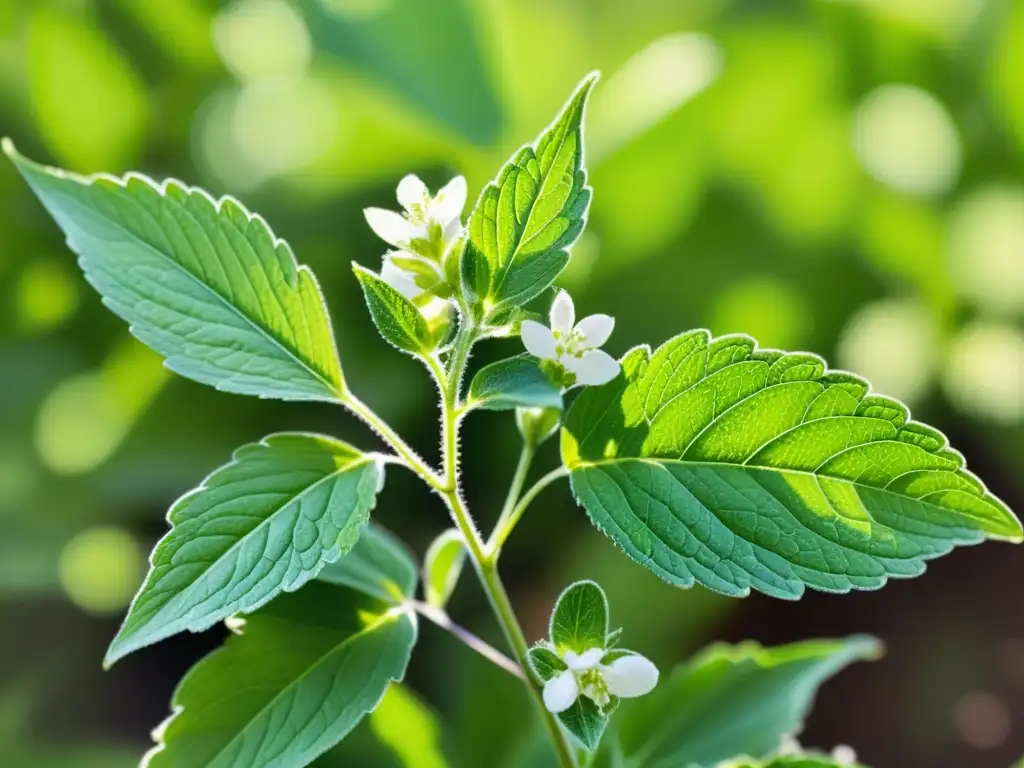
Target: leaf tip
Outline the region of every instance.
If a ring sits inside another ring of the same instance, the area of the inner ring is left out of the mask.
[[[20,156],[11,138],[6,136],[0,139],[0,149],[2,149],[3,153],[13,161],[17,160]]]

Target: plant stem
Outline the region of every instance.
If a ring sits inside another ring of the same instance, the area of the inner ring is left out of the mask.
[[[447,372],[447,378],[442,405],[442,421],[444,464],[444,487],[438,491],[445,500],[453,520],[465,540],[470,558],[500,626],[524,675],[524,681],[542,717],[562,768],[576,768],[576,759],[556,718],[544,706],[541,689],[531,675],[526,673],[529,646],[499,575],[496,566],[487,556],[484,543],[459,492],[458,481],[459,449],[458,431],[462,406],[460,399],[461,383],[472,346],[478,338],[478,330],[465,318],[455,341]],[[529,466],[527,462],[521,473],[518,468],[515,476],[524,475],[518,480],[521,487]]]
[[[408,603],[420,614],[441,628],[447,631],[485,658],[516,677],[525,680],[525,674],[523,670],[518,664],[478,637],[453,621],[445,610],[414,600]]]
[[[492,544],[499,530],[505,526],[513,513],[523,488],[536,451],[535,447],[524,441],[519,460],[506,499],[487,546],[488,554],[493,551]]]
[[[564,466],[560,466],[539,479],[514,505],[507,514],[503,513],[487,543],[486,550],[488,562],[496,564],[505,543],[526,510],[535,499],[548,485],[561,478],[567,476],[568,471]]]
[[[350,392],[345,392],[341,403],[378,433],[384,440],[412,470],[418,474],[435,489],[440,490],[443,483],[433,469],[380,417],[368,406]]]

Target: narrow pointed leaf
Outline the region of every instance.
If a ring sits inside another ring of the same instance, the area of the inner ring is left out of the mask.
[[[403,678],[417,633],[416,617],[405,609],[354,590],[317,579],[295,593],[282,596],[247,619],[239,635],[230,638],[224,647],[198,663],[183,679],[173,699],[175,714],[158,730],[158,744],[143,763],[150,768],[178,768],[183,765],[214,768],[306,765],[338,742],[379,704],[391,682]]]
[[[360,282],[370,314],[382,338],[399,350],[416,355],[428,353],[433,347],[433,339],[427,322],[420,310],[410,301],[376,274],[354,263],[352,268]]]
[[[594,581],[580,581],[569,586],[559,597],[550,620],[550,640],[559,651],[566,649],[581,653],[593,648],[605,648],[608,631],[608,603],[604,590]]]
[[[522,147],[502,169],[497,179],[485,187],[469,219],[467,243],[462,258],[462,275],[464,291],[479,302],[489,299],[491,316],[500,316],[512,306],[526,303],[551,285],[568,262],[568,249],[576,240],[584,227],[591,196],[584,167],[582,126],[586,101],[598,76],[593,74],[585,78],[553,123],[540,135],[534,144]]]
[[[245,446],[236,452],[232,462],[211,474],[200,487],[175,503],[167,517],[173,528],[154,549],[151,569],[105,659],[108,665],[131,652],[182,631],[201,631],[234,614],[252,612],[283,591],[295,591],[354,545],[367,521],[384,474],[376,458],[330,438],[300,433],[272,435],[260,443]]]
[[[604,386],[587,388],[570,407],[562,434],[562,455],[576,496],[595,524],[630,556],[670,583],[685,587],[696,583],[730,596],[745,596],[753,589],[781,598],[797,599],[807,587],[832,592],[881,588],[889,578],[921,575],[927,560],[987,538],[1021,541],[1020,521],[964,465],[964,460],[937,430],[912,420],[902,403],[870,393],[866,382],[848,373],[829,371],[818,356],[758,350],[753,340],[741,335],[712,339],[705,330],[677,336],[654,351],[638,347],[623,357],[621,376]]]
[[[777,750],[783,737],[799,733],[820,685],[854,661],[879,657],[880,644],[871,637],[856,636],[843,640],[808,641],[768,649],[750,641],[736,646],[714,645],[674,671],[648,696],[623,702],[616,718],[616,732],[624,758],[638,768],[674,768],[681,765],[708,768],[741,754],[759,758]]]
[[[472,379],[469,390],[469,407],[489,410],[509,410],[519,407],[561,410],[562,406],[562,396],[559,388],[553,384],[532,355],[524,354],[484,366]]]
[[[423,575],[425,598],[427,603],[436,607],[443,608],[447,603],[458,581],[466,556],[466,548],[461,534],[455,529],[449,529],[436,538],[428,548],[424,558]]]
[[[344,386],[331,326],[320,289],[309,268],[298,265],[288,245],[275,237],[265,221],[228,196],[215,202],[207,193],[172,179],[159,184],[139,175],[85,177],[40,165],[23,157],[5,140],[3,148],[63,231],[86,276],[110,309],[129,323],[133,334],[166,358],[166,365],[177,373],[227,392],[290,400],[337,400]]]

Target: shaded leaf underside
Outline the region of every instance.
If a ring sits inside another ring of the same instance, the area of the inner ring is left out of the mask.
[[[926,560],[989,537],[1020,540],[1021,528],[1013,514],[964,468],[964,460],[937,430],[910,420],[905,405],[870,393],[866,382],[849,373],[829,371],[818,356],[759,350],[749,336],[712,337],[704,330],[678,336],[655,350],[635,348],[622,359],[623,373],[610,384],[585,390],[571,407],[563,432],[562,450],[575,494],[596,525],[635,559],[667,581],[685,587],[697,582],[724,594],[742,596],[754,589],[782,598],[798,598],[806,587],[835,592],[882,587],[888,578],[920,575]]]

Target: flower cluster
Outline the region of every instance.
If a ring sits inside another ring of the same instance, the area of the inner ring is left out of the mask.
[[[370,207],[364,210],[366,220],[375,233],[394,248],[385,254],[380,277],[409,299],[415,299],[428,292],[443,293],[445,285],[444,259],[462,232],[461,218],[467,195],[466,179],[461,176],[455,177],[435,195],[431,196],[425,184],[415,175],[409,174],[402,179],[397,188],[397,198],[405,212]]]
[[[598,648],[592,648],[579,654],[567,649],[559,657],[565,666],[565,670],[547,680],[543,689],[543,702],[549,711],[556,714],[569,709],[581,694],[590,699],[603,711],[612,702],[612,697],[623,698],[639,697],[648,693],[656,686],[659,676],[658,668],[645,657],[636,653]]]

